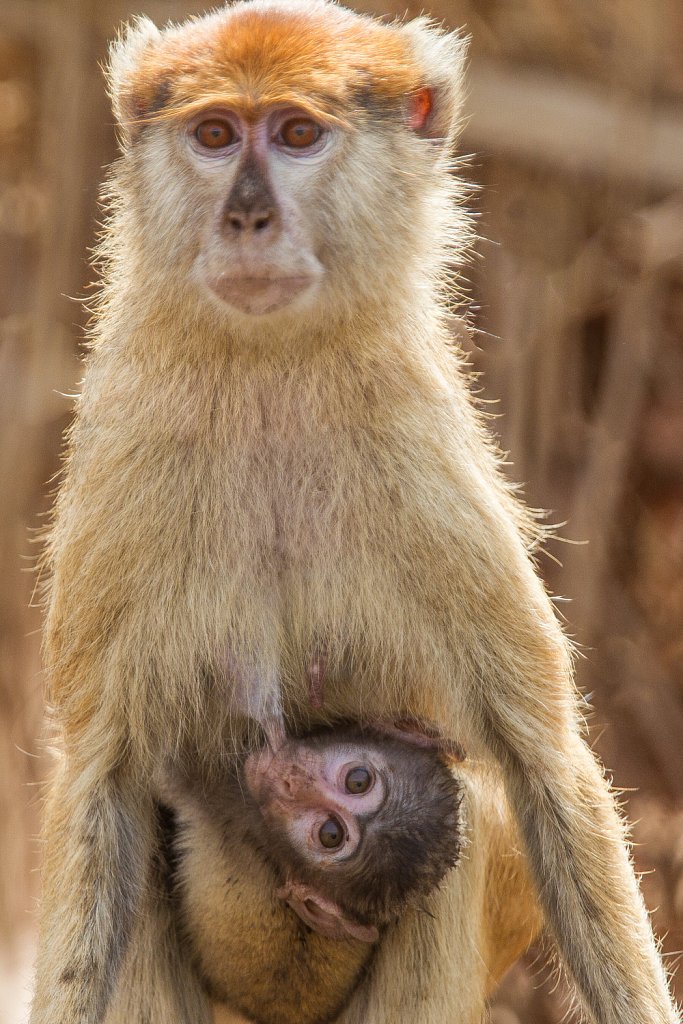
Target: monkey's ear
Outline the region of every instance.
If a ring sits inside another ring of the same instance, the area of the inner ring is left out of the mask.
[[[464,74],[468,40],[454,32],[447,33],[426,18],[418,18],[404,25],[400,31],[407,37],[417,63],[422,70],[423,85],[407,98],[406,119],[409,127],[422,137],[449,145],[453,143],[460,127],[464,90]]]
[[[336,903],[323,897],[313,888],[302,883],[291,882],[277,890],[277,895],[287,903],[307,926],[317,933],[334,940],[353,938],[366,943],[375,943],[379,937],[379,930],[374,925],[364,925],[348,917]]]
[[[123,27],[118,37],[110,46],[108,63],[105,69],[108,90],[119,129],[122,147],[127,148],[139,135],[141,124],[148,115],[159,106],[159,95],[164,94],[168,85],[157,77],[143,72],[144,58],[159,47],[162,34],[152,21],[143,16]]]

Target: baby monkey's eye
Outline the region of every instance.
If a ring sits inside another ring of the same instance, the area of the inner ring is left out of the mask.
[[[202,146],[209,149],[216,149],[225,148],[231,145],[236,139],[236,133],[229,121],[216,118],[211,118],[200,123],[195,130],[195,137]]]
[[[343,841],[344,837],[344,832],[343,827],[337,818],[331,817],[321,826],[318,834],[321,844],[328,849],[335,849],[339,847]]]
[[[312,119],[304,117],[295,117],[284,122],[279,131],[278,141],[290,148],[301,149],[314,145],[320,138],[322,134],[322,128]]]
[[[348,793],[355,794],[362,794],[366,792],[371,788],[373,781],[373,776],[370,770],[362,766],[358,766],[349,770],[345,779],[345,786]]]

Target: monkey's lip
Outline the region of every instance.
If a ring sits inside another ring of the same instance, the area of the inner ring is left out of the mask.
[[[243,274],[244,275],[221,275],[210,280],[209,284],[214,293],[225,302],[243,312],[254,315],[261,315],[275,311],[287,305],[314,283],[314,277],[310,275],[299,275],[275,277]]]

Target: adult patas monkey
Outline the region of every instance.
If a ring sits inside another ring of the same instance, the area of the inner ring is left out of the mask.
[[[448,339],[442,306],[443,267],[468,236],[454,198],[448,158],[460,107],[463,45],[421,21],[404,26],[379,24],[320,0],[254,0],[162,32],[146,21],[139,22],[113,50],[111,85],[124,151],[108,191],[113,210],[103,247],[105,281],[49,552],[52,573],[46,643],[50,690],[64,754],[49,807],[42,929],[32,1024],[94,1024],[101,1021],[140,900],[154,844],[154,798],[166,763],[188,759],[211,772],[252,726],[282,716],[299,728],[311,719],[307,666],[322,651],[327,669],[325,711],[330,718],[436,719],[446,734],[491,754],[502,767],[546,915],[587,1009],[600,1024],[672,1024],[676,1017],[609,790],[580,733],[568,646],[527,554],[531,525],[505,485]],[[410,933],[375,973],[353,1020],[441,1022],[450,1019],[449,965],[458,955],[437,920],[413,948]]]

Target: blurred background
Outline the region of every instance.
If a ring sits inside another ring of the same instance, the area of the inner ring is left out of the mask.
[[[435,0],[431,3],[378,1],[352,5],[381,16],[418,15],[424,10],[471,35],[471,61],[462,146],[480,238],[467,273],[474,337],[463,336],[505,450],[511,452],[509,470],[532,506],[549,510],[562,539],[549,541],[539,563],[571,633],[582,645],[578,682],[592,701],[591,737],[634,821],[635,857],[655,926],[672,970],[683,947],[683,4],[678,0]],[[0,1023],[24,1022],[33,946],[32,911],[38,888],[40,784],[50,766],[42,743],[42,688],[39,651],[40,609],[31,606],[37,531],[49,506],[50,485],[80,374],[79,349],[86,314],[78,302],[92,281],[87,254],[97,229],[97,186],[115,150],[112,120],[98,65],[119,22],[140,12],[162,22],[202,11],[208,5],[171,0],[0,0]],[[544,966],[548,950],[535,949],[505,980],[491,1010],[495,1024],[558,1024],[567,1010],[566,989]]]

